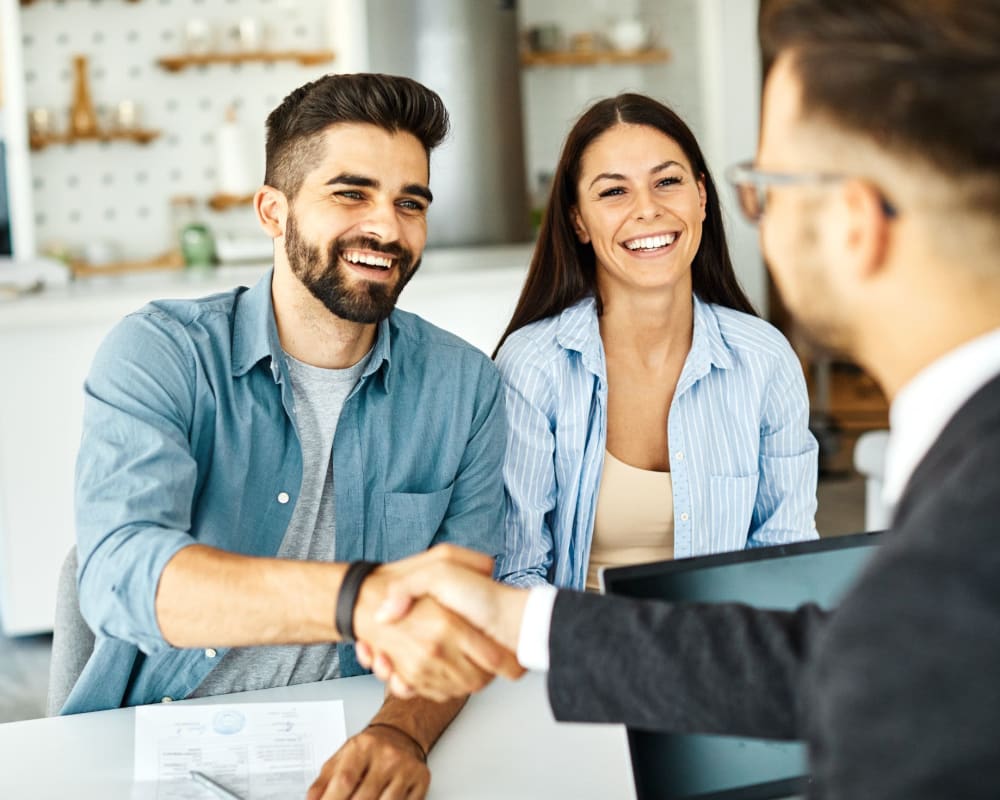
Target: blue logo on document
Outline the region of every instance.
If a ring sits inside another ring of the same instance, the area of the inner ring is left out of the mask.
[[[216,714],[213,720],[213,727],[216,733],[223,735],[230,735],[239,733],[244,728],[245,722],[245,718],[243,714],[235,710],[223,710]]]

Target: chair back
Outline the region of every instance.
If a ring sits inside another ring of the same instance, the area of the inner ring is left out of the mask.
[[[57,716],[94,650],[95,636],[82,617],[79,606],[76,576],[77,568],[77,550],[74,544],[63,562],[58,581],[47,703],[47,716]]]

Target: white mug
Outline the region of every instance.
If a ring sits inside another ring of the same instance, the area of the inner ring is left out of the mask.
[[[631,51],[643,49],[649,45],[651,37],[651,28],[647,23],[639,19],[631,18],[624,18],[613,22],[608,31],[608,38],[615,49],[622,51]]]

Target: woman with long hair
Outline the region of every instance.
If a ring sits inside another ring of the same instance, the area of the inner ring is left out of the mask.
[[[808,429],[808,397],[800,365],[784,336],[758,317],[738,283],[729,257],[716,188],[692,131],[672,110],[647,96],[624,94],[595,103],[575,124],[564,145],[531,265],[518,305],[494,355],[505,380],[509,433],[505,470],[507,546],[496,573],[510,583],[528,585],[548,581],[571,588],[597,588],[599,567],[694,555],[815,538],[817,444]]]

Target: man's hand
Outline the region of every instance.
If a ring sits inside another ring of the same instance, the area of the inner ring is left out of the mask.
[[[499,644],[460,616],[431,599],[422,597],[431,578],[425,576],[445,574],[441,571],[458,570],[463,575],[475,576],[485,584],[494,585],[488,576],[492,574],[493,560],[471,550],[444,545],[422,554],[381,566],[363,582],[355,612],[354,627],[359,639],[391,661],[395,677],[394,694],[405,697],[415,693],[437,702],[481,690],[497,673],[514,679],[523,673],[512,651]],[[408,603],[404,619],[377,618],[378,612],[391,598],[413,598],[416,602]]]
[[[374,615],[375,622],[403,624],[420,606],[428,596],[462,617],[512,655],[516,651],[527,592],[494,582],[487,571],[479,568],[475,558],[480,555],[451,545],[442,545],[427,552],[422,568],[394,576],[382,604]],[[394,694],[405,697],[413,693],[424,694],[423,689],[409,680],[406,673],[400,669],[391,650],[381,647],[359,631],[358,656],[361,663],[374,669],[376,675],[387,683]],[[512,670],[491,670],[514,680],[523,673],[523,669],[517,664]],[[489,670],[490,665],[480,664],[482,668]]]
[[[394,727],[378,725],[367,728],[348,740],[340,750],[326,762],[317,778],[308,791],[306,800],[346,800],[350,798],[378,798],[382,800],[421,800],[425,797],[430,781],[430,773],[426,765],[423,752],[415,741],[402,731]]]

